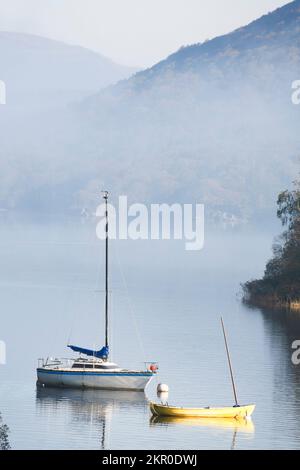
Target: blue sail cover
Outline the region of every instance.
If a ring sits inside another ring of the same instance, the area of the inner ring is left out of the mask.
[[[73,350],[73,351],[78,352],[84,354],[88,356],[92,356],[101,359],[107,359],[109,354],[109,347],[103,347],[101,350],[97,351],[86,349],[79,347],[71,345],[69,345],[67,346]]]

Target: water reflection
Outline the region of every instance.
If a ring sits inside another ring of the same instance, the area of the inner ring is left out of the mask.
[[[245,419],[239,420],[227,418],[226,419],[218,418],[190,418],[168,417],[164,417],[152,416],[150,420],[150,426],[161,426],[167,428],[171,426],[182,426],[199,427],[206,428],[227,429],[232,431],[232,439],[231,450],[235,450],[238,434],[240,432],[251,434],[255,434],[255,427],[251,419]]]
[[[231,402],[232,394],[219,324],[220,307],[226,319],[239,396],[242,402],[252,401],[258,405],[254,415],[255,433],[246,431],[232,423],[198,423],[156,422],[149,424],[149,409],[144,395],[138,393],[43,389],[36,390],[34,386],[35,376],[33,369],[37,355],[64,354],[64,346],[75,311],[77,322],[85,310],[92,318],[83,332],[79,321],[78,332],[88,344],[94,344],[97,333],[88,325],[99,324],[99,296],[90,296],[94,288],[99,246],[92,243],[89,231],[78,232],[78,227],[65,229],[63,224],[51,227],[46,225],[40,228],[19,226],[2,232],[0,282],[2,303],[11,313],[4,318],[3,333],[8,344],[18,344],[20,350],[26,350],[27,360],[16,378],[20,357],[19,348],[12,348],[9,364],[1,370],[1,410],[12,431],[8,436],[14,449],[126,449],[130,448],[173,449],[227,449],[231,447],[239,449],[300,449],[299,419],[300,415],[300,368],[291,363],[291,343],[300,337],[300,314],[250,311],[235,298],[240,281],[248,279],[261,269],[261,261],[269,255],[270,237],[251,239],[256,255],[250,250],[250,237],[224,237],[223,233],[214,238],[207,233],[205,250],[198,256],[188,257],[184,251],[149,245],[134,249],[121,248],[121,256],[136,311],[141,313],[138,320],[145,349],[150,357],[159,355],[160,375],[170,386],[172,402],[192,407],[213,402],[217,407]],[[115,313],[115,354],[128,364],[140,354],[137,344],[127,348],[133,325],[128,321],[127,298],[122,292],[122,277],[115,279],[114,309]],[[156,398],[155,387],[153,383],[147,392],[152,400]],[[184,344],[184,354],[178,354],[178,340]],[[28,341],[34,331],[40,331],[33,341]],[[57,271],[57,259],[61,267]]]
[[[287,310],[281,310],[259,309],[264,319],[264,327],[270,342],[270,349],[274,366],[274,378],[275,382],[274,393],[274,399],[279,402],[279,400],[284,400],[288,403],[290,402],[300,404],[300,366],[293,365],[292,358],[293,350],[292,345],[295,340],[300,340],[300,313]],[[300,412],[299,407],[296,407],[299,414]]]
[[[227,418],[190,418],[168,417],[163,417],[153,416],[150,420],[150,425],[163,425],[167,426],[174,425],[190,426],[209,427],[214,427],[218,428],[239,430],[252,434],[255,432],[255,427],[251,419],[244,419],[240,420]]]
[[[300,366],[293,365],[292,358],[293,351],[292,346],[294,341],[300,339],[300,313],[284,309],[274,309],[250,308],[248,312],[251,316],[261,316],[262,320],[264,345],[262,351],[263,370],[257,362],[256,366],[259,371],[258,376],[262,377],[260,386],[265,388],[265,400],[261,394],[257,394],[257,414],[259,419],[264,420],[265,427],[261,428],[260,433],[268,431],[269,438],[272,444],[277,440],[277,449],[300,449],[300,438],[298,426],[300,415]]]
[[[9,429],[7,425],[5,424],[3,424],[1,414],[0,415],[0,450],[10,450],[10,445],[8,437]]]
[[[94,390],[65,389],[59,388],[47,388],[38,386],[36,392],[36,401],[37,409],[45,418],[48,413],[53,419],[62,416],[68,416],[68,426],[77,428],[78,423],[88,425],[95,429],[98,435],[99,448],[103,450],[108,448],[107,440],[109,437],[109,425],[113,415],[123,410],[135,413],[141,410],[147,410],[148,403],[144,393],[137,392]]]

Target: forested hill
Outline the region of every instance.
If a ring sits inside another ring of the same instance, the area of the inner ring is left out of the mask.
[[[22,123],[16,140],[14,134],[5,136],[0,152],[0,157],[5,169],[0,174],[0,204],[37,210],[79,210],[83,207],[94,208],[97,203],[97,188],[103,185],[116,194],[128,194],[133,201],[187,202],[196,201],[205,203],[207,216],[232,215],[241,222],[263,220],[272,213],[274,200],[282,187],[286,187],[297,172],[300,143],[300,107],[292,104],[292,82],[300,78],[300,0],[297,0],[229,34],[204,43],[185,47],[149,69],[89,97],[67,111],[40,117],[37,121]]]

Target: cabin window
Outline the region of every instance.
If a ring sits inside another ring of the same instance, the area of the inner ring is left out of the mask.
[[[74,363],[72,367],[73,368],[91,369],[106,370],[115,369],[118,367],[114,366],[110,366],[102,364],[83,363]]]

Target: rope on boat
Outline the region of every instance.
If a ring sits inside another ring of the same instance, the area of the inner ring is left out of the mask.
[[[122,280],[126,294],[129,310],[131,317],[135,330],[142,355],[143,358],[146,359],[145,349],[143,343],[141,334],[139,329],[137,320],[133,306],[129,292],[128,286],[126,280],[121,264],[119,253],[117,248],[116,247],[115,252],[117,261]]]
[[[88,291],[92,292],[95,299],[99,292],[103,293],[103,290],[99,289],[100,283],[102,266],[101,257],[99,256],[96,266],[96,270],[95,283],[93,286],[88,287],[76,286],[72,286],[72,290],[76,290],[76,292],[83,291]],[[70,323],[70,328],[69,330],[67,344],[71,344],[71,338],[73,334],[75,323],[78,324],[78,318],[80,314],[80,309],[76,308],[71,318]],[[88,241],[81,244],[92,246],[92,233],[90,233]],[[99,337],[98,333],[96,337],[97,341],[97,345],[99,342]],[[80,301],[77,297],[77,306]],[[85,309],[82,310],[85,311]],[[73,299],[74,301],[74,296]]]

